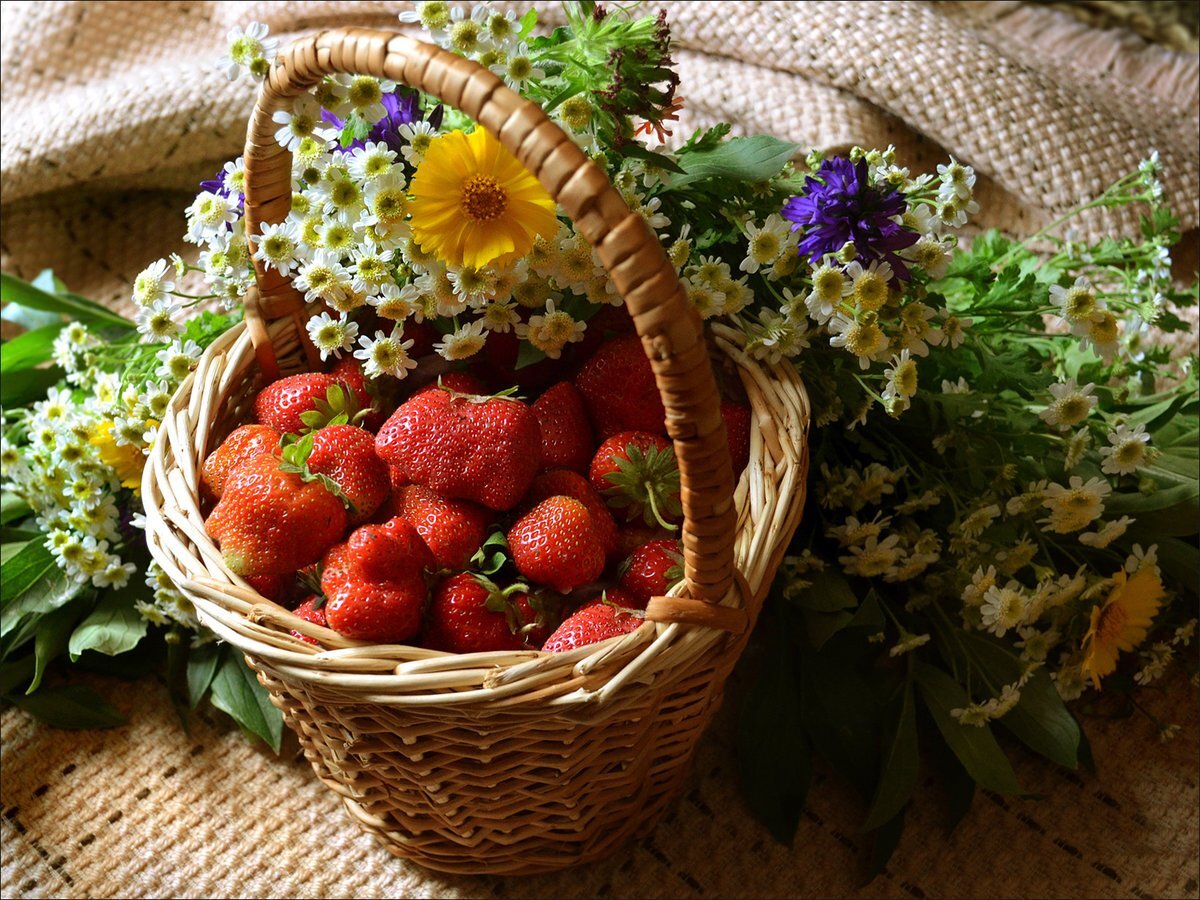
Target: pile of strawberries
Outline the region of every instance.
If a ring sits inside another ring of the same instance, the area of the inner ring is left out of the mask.
[[[382,643],[410,643],[455,653],[532,649],[559,652],[632,631],[640,625],[646,603],[683,577],[678,527],[682,519],[679,474],[652,371],[636,334],[624,333],[602,343],[569,379],[546,386],[531,404],[516,397],[514,387],[497,393],[472,373],[451,372],[388,404],[352,358],[343,359],[329,372],[287,376],[265,387],[254,400],[255,423],[240,426],[204,461],[201,484],[212,508],[205,523],[229,567],[264,595],[349,638]],[[722,406],[737,474],[745,466],[749,450],[749,411],[732,401]]]

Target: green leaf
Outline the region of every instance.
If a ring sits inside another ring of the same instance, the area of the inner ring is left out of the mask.
[[[61,314],[71,319],[86,322],[97,322],[133,330],[135,326],[133,322],[95,302],[70,293],[51,293],[6,273],[0,273],[0,299],[7,303],[12,302],[28,308]]]
[[[969,774],[981,786],[1001,794],[1018,795],[1023,793],[1010,763],[998,744],[989,727],[964,726],[951,716],[951,709],[966,707],[970,702],[964,689],[946,673],[927,664],[916,663],[915,676],[923,700],[944,740]]]
[[[792,846],[811,778],[811,752],[801,726],[800,701],[793,662],[785,639],[780,629],[767,629],[762,671],[742,700],[739,711],[736,744],[743,794],[752,812],[767,828],[775,839],[786,846]]]
[[[811,585],[803,590],[788,594],[786,598],[802,609],[815,612],[831,613],[847,609],[853,609],[859,605],[859,600],[844,577],[830,566],[812,576]]]
[[[0,382],[0,406],[9,407],[22,406],[44,397],[48,389],[58,383],[65,375],[64,370],[56,366],[47,368],[30,368],[6,374]]]
[[[533,29],[536,26],[538,18],[538,10],[531,8],[520,18],[519,22],[520,28],[518,32],[518,40],[525,38]]]
[[[224,647],[215,643],[208,643],[195,648],[190,652],[187,660],[186,675],[189,705],[193,710],[197,707],[212,683],[217,671],[225,656]]]
[[[783,168],[800,150],[800,146],[768,135],[757,136],[732,138],[711,149],[692,151],[680,154],[678,161],[685,174],[671,177],[667,188],[673,190],[704,179],[727,179],[739,182],[757,182],[766,181],[779,174]]]
[[[5,525],[23,518],[31,514],[32,510],[26,502],[15,494],[5,491],[0,496],[0,525]]]
[[[492,532],[472,557],[470,561],[475,571],[488,576],[494,575],[502,569],[508,560],[509,546],[503,531],[499,529]]]
[[[860,830],[869,831],[880,828],[901,814],[916,786],[919,772],[919,760],[916,717],[912,681],[910,676],[905,681],[897,714],[897,720],[883,762],[878,785],[868,813]]]
[[[31,695],[40,686],[47,664],[62,654],[67,648],[68,637],[84,611],[84,604],[72,602],[42,617],[39,623],[34,642],[35,672],[26,693]]]
[[[651,166],[659,168],[665,171],[682,175],[687,173],[671,157],[655,151],[636,143],[628,143],[619,151],[624,157],[638,159],[648,162]]]
[[[518,354],[514,366],[514,370],[519,370],[547,359],[545,352],[535,347],[527,341],[521,341],[519,345]]]
[[[997,721],[1031,749],[1055,763],[1073,769],[1077,767],[1080,730],[1077,722],[1067,709],[1046,671],[1039,668],[1022,687],[1019,704]],[[995,687],[1017,681],[1024,670],[1023,662],[1002,644],[982,635],[965,632],[959,635],[973,663],[979,668]]]
[[[0,609],[6,610],[40,580],[57,567],[54,557],[41,542],[30,541],[19,552],[0,567]]]
[[[905,810],[903,809],[876,830],[868,865],[868,876],[873,878],[881,873],[892,856],[898,844],[904,828]]]
[[[145,591],[145,584],[132,581],[125,588],[106,592],[101,602],[71,635],[68,647],[72,660],[77,660],[85,650],[93,650],[109,656],[116,656],[134,648],[147,634],[148,622],[135,609],[134,604]]]
[[[0,664],[0,696],[6,696],[12,694],[20,687],[28,683],[35,671],[35,657],[31,654],[26,654],[17,659]]]
[[[5,343],[0,350],[0,372],[5,374],[37,366],[51,359],[54,340],[65,326],[65,322],[59,323],[28,331]]]
[[[70,729],[106,728],[126,724],[126,718],[90,687],[76,684],[43,689],[32,695],[15,699],[15,705],[42,721],[55,727]]]
[[[0,545],[18,544],[22,545],[41,538],[43,533],[37,531],[0,526]]]
[[[283,724],[281,712],[271,704],[266,690],[260,685],[254,674],[243,661],[241,653],[228,653],[219,666],[211,684],[211,701],[214,706],[227,713],[246,731],[262,739],[278,754],[281,745]]]

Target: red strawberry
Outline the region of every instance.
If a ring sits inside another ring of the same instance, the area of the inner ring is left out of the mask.
[[[732,402],[722,402],[719,407],[725,423],[727,438],[735,480],[749,463],[750,445],[751,411],[746,407]]]
[[[440,375],[438,381],[431,382],[416,390],[412,396],[417,396],[439,388],[448,389],[462,394],[479,395],[487,395],[487,389],[483,382],[476,376],[468,372],[455,371]]]
[[[317,561],[343,534],[348,523],[343,502],[317,481],[306,482],[298,473],[280,471],[280,461],[270,455],[261,455],[243,463],[228,477],[222,497],[206,521],[207,532],[219,542],[224,560],[231,570],[238,575],[279,575],[292,573]]]
[[[445,497],[475,501],[493,510],[507,510],[516,505],[527,490],[540,465],[540,433],[537,419],[530,408],[520,401],[499,396],[466,395],[442,388],[419,393],[401,405],[383,426],[375,439],[378,454],[409,481],[426,485]]]
[[[392,495],[394,515],[400,516],[412,523],[432,552],[438,567],[449,569],[464,569],[487,536],[492,514],[484,508],[467,501],[445,499],[425,486],[410,485],[399,489]]]
[[[317,402],[326,398],[328,389],[339,382],[335,376],[322,373],[304,373],[282,378],[263,388],[254,400],[254,413],[259,422],[273,427],[283,433],[299,433],[307,428],[300,418],[303,414],[317,409]]]
[[[634,609],[633,599],[620,590],[608,590],[604,596],[586,603],[564,621],[542,646],[544,652],[564,652],[635,631],[645,620],[630,609]]]
[[[597,436],[602,439],[623,431],[638,431],[666,435],[665,412],[651,366],[639,337],[635,333],[618,337],[606,343],[583,365],[575,379],[576,385],[583,397]]]
[[[575,387],[568,382],[560,382],[552,387],[533,403],[533,410],[538,419],[541,431],[542,470],[562,468],[585,472],[590,462],[594,445],[591,430],[581,397]]]
[[[295,615],[304,620],[324,627],[328,627],[324,605],[325,599],[316,595],[310,595],[293,611]],[[318,641],[302,634],[298,631],[291,629],[290,633],[301,640],[314,645],[319,645]]]
[[[514,332],[491,332],[480,356],[486,372],[494,383],[515,384],[531,392],[538,392],[561,378],[560,360],[545,359],[517,368],[517,364],[521,343]],[[527,318],[528,312],[521,317]]]
[[[635,325],[627,309],[623,303],[617,306],[606,304],[588,320],[587,327],[582,341],[568,345],[576,359],[587,360],[606,341],[613,337],[635,332]]]
[[[458,653],[464,653],[524,649],[527,645],[522,626],[535,623],[533,619],[524,620],[519,601],[524,600],[524,611],[532,612],[527,598],[528,587],[520,583],[502,589],[484,576],[462,572],[445,580],[437,589],[432,600],[423,643],[426,647]]]
[[[620,559],[624,559],[631,555],[639,546],[654,540],[664,540],[677,541],[677,535],[657,525],[647,525],[641,521],[622,524],[619,529],[617,545],[614,556]]]
[[[573,498],[557,496],[543,501],[518,520],[508,532],[507,538],[513,563],[522,575],[537,582],[549,585],[562,594],[597,579],[603,571],[605,560],[604,548],[591,515],[583,504]]]
[[[598,495],[582,475],[566,469],[556,469],[537,476],[523,502],[526,508],[530,508],[553,496],[566,496],[577,500],[585,506],[592,517],[595,529],[607,557],[611,557],[616,549],[618,538],[616,523],[603,498]]]
[[[220,499],[229,475],[233,469],[249,458],[265,453],[278,453],[280,434],[278,430],[266,425],[251,424],[238,427],[205,459],[201,469],[201,483],[213,498]]]
[[[354,509],[349,515],[350,526],[356,525],[369,519],[391,494],[391,488],[388,467],[376,453],[374,435],[362,428],[350,425],[329,425],[312,432],[311,450],[307,458],[307,466],[312,473],[326,476],[334,482]]]
[[[372,392],[377,389],[374,382],[369,382],[363,372],[360,361],[351,355],[347,355],[339,359],[329,373],[350,389],[354,393],[358,409],[366,413],[355,423],[372,432],[376,432],[387,418],[384,399]]]
[[[660,435],[643,432],[623,432],[608,438],[599,447],[589,469],[589,479],[592,486],[613,507],[624,512],[626,519],[640,518],[648,524],[656,523],[667,529],[682,518],[679,473],[672,444]]]
[[[296,582],[295,573],[272,575],[249,575],[244,577],[245,581],[263,597],[278,603],[285,603],[291,594]]]
[[[638,608],[644,609],[651,597],[665,595],[666,591],[683,578],[683,559],[679,542],[675,540],[653,540],[635,549],[623,566],[619,586],[636,599]]]
[[[411,525],[400,519],[393,519],[385,526],[364,526],[355,531],[347,542],[334,548],[326,555],[321,583],[328,600],[325,609],[329,626],[346,637],[384,643],[399,643],[410,639],[418,633],[428,592],[423,572],[432,561],[431,555]]]

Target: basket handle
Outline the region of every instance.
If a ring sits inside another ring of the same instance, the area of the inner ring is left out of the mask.
[[[721,602],[734,583],[733,542],[736,528],[732,470],[716,386],[700,321],[658,239],[639,214],[632,213],[605,173],[535,104],[508,88],[496,75],[474,62],[396,32],[362,29],[335,29],[302,38],[283,50],[263,85],[249,125],[245,154],[245,223],[248,237],[259,235],[262,224],[281,223],[290,212],[292,178],[291,153],[277,143],[272,116],[331,73],[360,73],[397,81],[456,107],[489,131],[537,177],[595,249],[627,305],[654,371],[679,464],[685,520],[682,531],[687,596],[711,604]],[[251,332],[260,361],[273,368],[276,357],[262,322],[304,315],[305,300],[288,278],[254,260],[259,296],[250,299]],[[689,615],[676,609],[670,621],[689,621]]]

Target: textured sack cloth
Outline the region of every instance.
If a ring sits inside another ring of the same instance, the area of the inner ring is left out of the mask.
[[[862,886],[861,802],[829,772],[818,771],[793,847],[781,847],[749,815],[738,793],[731,707],[701,743],[685,795],[650,837],[593,866],[526,881],[437,875],[392,858],[354,825],[289,742],[282,760],[248,744],[228,721],[203,711],[186,736],[160,683],[149,679],[129,686],[107,678],[98,686],[131,720],[122,730],[77,733],[49,729],[10,707],[1,718],[0,891],[6,896],[687,896],[1198,896],[1195,696],[1182,678],[1147,699],[1154,714],[1184,726],[1174,743],[1159,749],[1145,720],[1085,721],[1101,776],[1064,771],[1024,754],[1013,754],[1021,782],[1041,804],[981,794],[960,830],[949,838],[933,777],[923,779],[900,849],[882,876]],[[677,36],[685,111],[675,137],[693,127],[729,119],[740,133],[768,132],[825,150],[895,144],[903,164],[924,171],[951,153],[979,170],[980,224],[1028,235],[1128,170],[1154,146],[1167,166],[1166,189],[1194,242],[1197,223],[1197,57],[1152,46],[1130,32],[1091,29],[1068,15],[1019,3],[759,3],[691,1],[667,6]],[[258,18],[283,39],[310,29],[349,24],[395,27],[399,4],[387,2],[4,3],[0,17],[0,216],[0,265],[27,278],[50,266],[76,291],[124,307],[137,271],[168,252],[196,253],[182,241],[184,209],[202,180],[239,152],[254,94],[244,82],[230,84],[214,66],[229,27]],[[1132,216],[1096,210],[1079,229],[1090,236],[1133,230]]]

